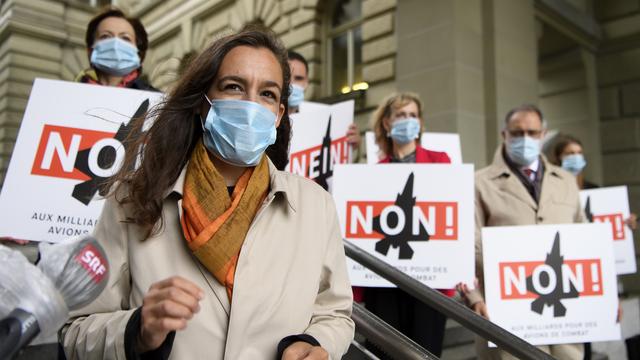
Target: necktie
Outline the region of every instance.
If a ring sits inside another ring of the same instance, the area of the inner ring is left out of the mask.
[[[533,181],[535,178],[535,173],[532,169],[526,168],[527,169],[523,169],[524,174],[525,174],[530,181]]]

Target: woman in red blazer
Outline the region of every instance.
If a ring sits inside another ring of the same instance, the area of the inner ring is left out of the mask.
[[[400,93],[389,96],[375,112],[372,120],[377,143],[385,157],[381,159],[378,163],[451,163],[450,159],[446,153],[427,150],[420,146],[420,136],[423,127],[422,108],[422,103],[416,94],[408,93]],[[438,357],[441,356],[446,319],[444,315],[424,304],[398,288],[354,288],[354,299],[358,300],[362,299],[369,310]],[[456,292],[452,289],[439,290],[447,296],[451,297]]]

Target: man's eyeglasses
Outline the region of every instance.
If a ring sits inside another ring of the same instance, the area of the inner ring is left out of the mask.
[[[517,129],[519,130],[507,130],[507,131],[511,137],[522,137],[526,135],[527,136],[534,138],[538,138],[542,135],[542,130],[531,130],[533,129],[527,130],[523,130]]]

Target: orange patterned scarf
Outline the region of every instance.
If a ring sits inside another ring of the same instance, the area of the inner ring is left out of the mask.
[[[267,159],[264,155],[256,168],[248,168],[237,181],[233,193],[229,195],[224,179],[214,166],[204,145],[201,140],[195,147],[188,165],[184,184],[182,205],[183,213],[181,220],[183,232],[189,247],[200,261],[220,283],[226,287],[229,301],[232,297],[234,274],[241,247],[251,224],[269,189],[270,179]]]

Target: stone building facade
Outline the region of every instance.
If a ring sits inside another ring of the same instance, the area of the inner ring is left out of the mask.
[[[166,90],[177,77],[181,60],[188,53],[199,50],[212,40],[252,22],[259,22],[272,28],[288,47],[302,53],[310,62],[311,88],[306,92],[309,99],[329,101],[351,98],[357,99],[357,121],[363,130],[368,128],[368,119],[375,106],[389,93],[400,90],[418,92],[425,104],[427,130],[460,133],[464,160],[479,168],[489,163],[499,142],[505,114],[511,106],[527,102],[540,104],[551,129],[576,135],[585,143],[588,162],[587,177],[594,182],[605,185],[629,184],[632,209],[640,212],[640,0],[254,0],[119,0],[111,2],[143,20],[150,36],[150,47],[143,67],[153,86]],[[85,26],[100,1],[46,0],[0,0],[0,174],[5,174],[33,79],[39,77],[71,80],[88,64],[83,39]],[[640,292],[640,281],[629,280],[624,283],[629,291]],[[350,64],[346,76],[342,68],[345,61]],[[347,91],[336,91],[345,80]],[[366,82],[367,89],[355,86]]]

